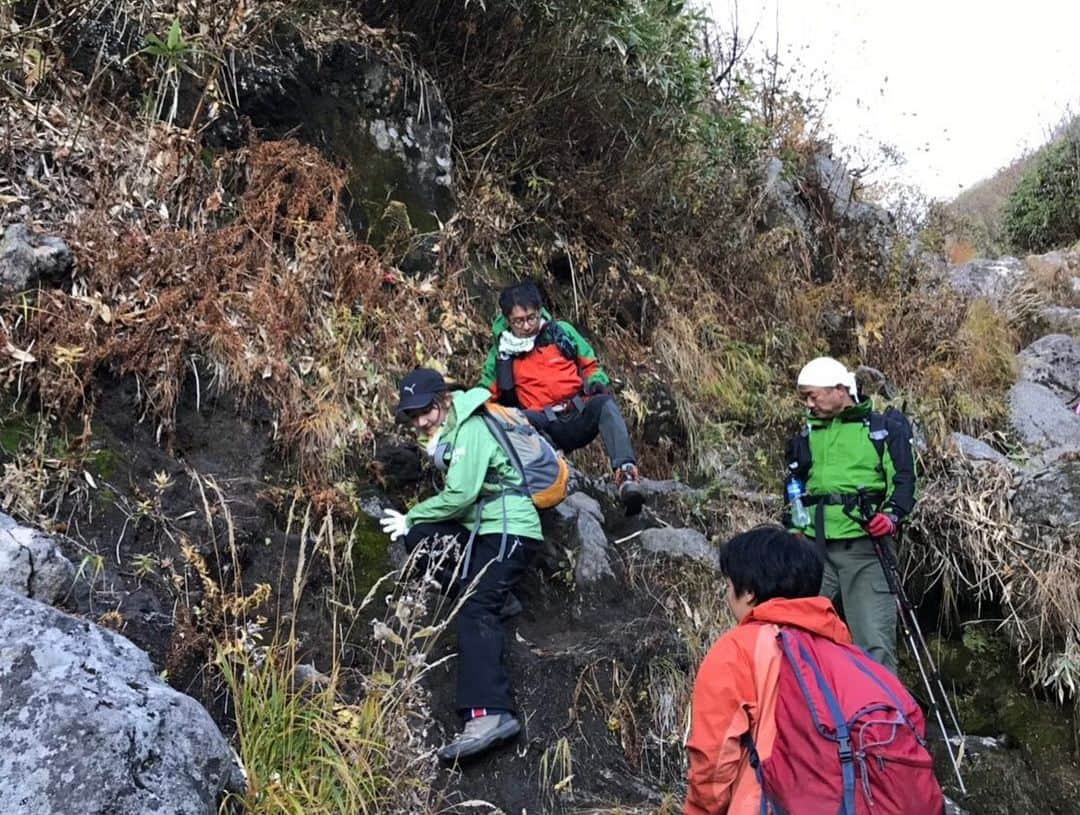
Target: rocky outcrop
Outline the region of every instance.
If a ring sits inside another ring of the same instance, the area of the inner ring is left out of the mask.
[[[1067,402],[1075,400],[1080,394],[1080,344],[1073,337],[1063,334],[1051,334],[1038,339],[1018,354],[1018,360],[1020,364],[1020,379],[1046,386]]]
[[[1080,309],[1058,305],[1048,305],[1041,309],[1039,313],[1040,318],[1050,331],[1055,333],[1072,334],[1080,333]]]
[[[1069,410],[1055,393],[1047,387],[1026,381],[1019,381],[1009,392],[1009,403],[1011,423],[1020,441],[1041,460],[1052,459],[1059,451],[1080,439],[1080,416]]]
[[[0,590],[0,765],[0,812],[27,815],[73,815],[92,812],[113,815],[215,815],[222,791],[242,784],[230,747],[206,711],[197,702],[162,683],[145,654],[120,635],[4,590]]]
[[[847,252],[860,255],[859,259],[871,268],[884,269],[892,245],[893,221],[891,214],[884,209],[859,199],[857,177],[825,146],[810,156],[801,166],[792,168],[778,158],[772,158],[764,168],[763,188],[768,204],[764,224],[766,228],[785,227],[794,230],[811,254],[815,279],[830,279],[835,270],[837,244],[845,246]]]
[[[950,270],[947,277],[950,285],[957,291],[974,299],[983,299],[995,305],[1000,305],[1011,291],[1026,276],[1026,268],[1022,262],[1012,256],[993,259],[976,259]]]
[[[438,90],[423,74],[392,55],[358,43],[339,41],[318,52],[308,49],[296,35],[276,37],[275,49],[239,70],[240,105],[236,114],[249,119],[262,138],[274,139],[293,136],[312,145],[347,168],[352,199],[349,216],[357,233],[382,247],[389,241],[408,242],[413,233],[431,233],[453,213],[452,121]],[[234,114],[230,114],[218,127],[227,130]],[[412,262],[422,266],[424,257],[411,257]]]
[[[43,237],[33,236],[25,225],[18,223],[8,226],[0,245],[0,296],[5,296],[32,288],[43,282],[55,284],[66,278],[71,272],[74,262],[73,254],[64,241],[57,237]]]
[[[0,513],[0,587],[21,595],[50,604],[56,603],[70,588],[75,572],[73,565],[63,554],[54,540],[40,531],[21,526],[6,514]]]
[[[959,432],[955,432],[950,435],[950,443],[957,454],[977,465],[989,463],[1000,465],[1009,468],[1013,466],[1006,456],[983,441]]]

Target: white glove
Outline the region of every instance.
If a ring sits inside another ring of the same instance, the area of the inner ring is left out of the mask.
[[[390,536],[391,541],[395,541],[400,538],[402,538],[407,534],[409,527],[405,515],[392,509],[383,509],[383,515],[379,521],[383,531]]]

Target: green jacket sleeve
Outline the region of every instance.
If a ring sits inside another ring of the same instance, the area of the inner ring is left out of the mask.
[[[498,396],[497,390],[495,386],[496,381],[497,359],[497,344],[492,346],[485,360],[479,380],[477,385],[492,390],[495,396]]]
[[[447,471],[443,490],[413,507],[406,515],[409,524],[455,520],[468,520],[475,511],[475,506],[484,482],[496,443],[480,417],[472,416],[465,420],[458,431]]]
[[[599,364],[594,350],[588,342],[573,325],[567,322],[560,321],[560,325],[573,342],[577,355],[577,362],[583,383],[587,386],[589,383],[596,382],[606,386],[610,384],[609,378]]]

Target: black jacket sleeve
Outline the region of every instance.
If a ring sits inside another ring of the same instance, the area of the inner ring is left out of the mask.
[[[884,413],[885,425],[888,431],[886,440],[888,452],[894,468],[889,502],[893,513],[901,520],[911,512],[915,503],[916,475],[912,442],[913,436],[910,424],[905,416],[894,408]]]
[[[786,487],[787,480],[794,474],[805,485],[809,475],[810,465],[810,452],[808,439],[804,432],[800,432],[792,437],[787,444],[784,461],[785,469],[781,491],[784,503],[784,508],[780,522],[786,527],[791,528],[792,524]]]

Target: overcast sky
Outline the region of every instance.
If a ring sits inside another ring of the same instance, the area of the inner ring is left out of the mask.
[[[778,32],[781,58],[818,97],[829,88],[824,117],[838,144],[858,151],[859,158],[875,160],[879,144],[893,145],[907,158],[902,177],[931,196],[949,199],[966,186],[991,175],[1026,149],[1039,146],[1068,109],[1080,113],[1080,3],[1076,0],[1027,0],[1020,2],[957,0],[711,0],[717,21],[725,28],[736,11],[744,38],[757,25],[757,45],[773,50]]]

